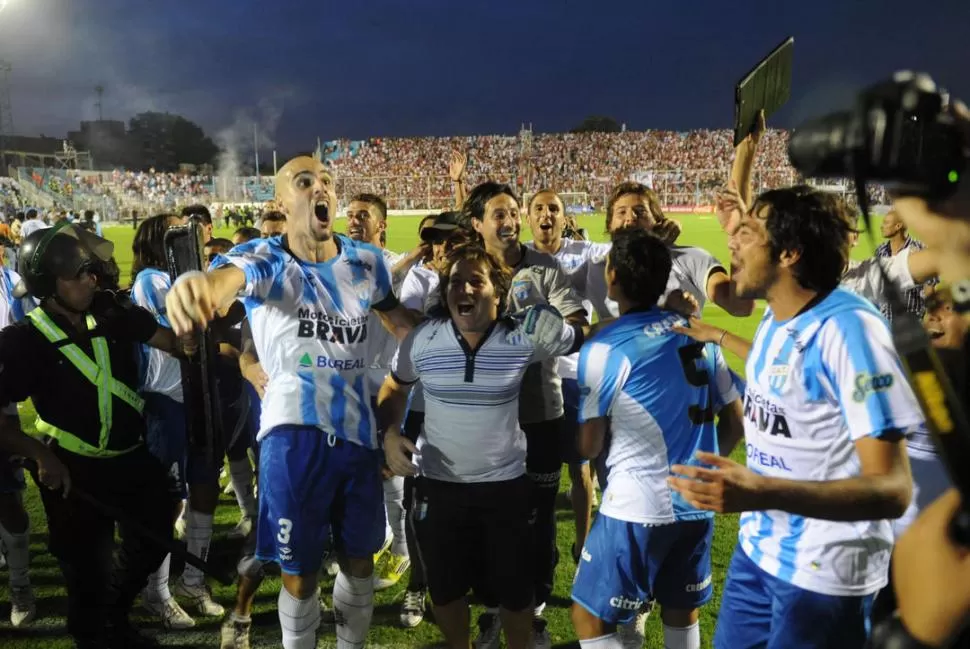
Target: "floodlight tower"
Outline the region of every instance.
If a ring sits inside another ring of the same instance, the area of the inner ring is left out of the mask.
[[[13,67],[6,61],[0,60],[0,167],[5,164],[8,145],[8,138],[14,135],[13,128],[10,85],[10,75]]]

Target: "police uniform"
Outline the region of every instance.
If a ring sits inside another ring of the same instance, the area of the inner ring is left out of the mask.
[[[127,616],[134,600],[167,551],[127,529],[127,521],[136,521],[162,538],[173,537],[172,512],[178,496],[164,467],[146,451],[142,399],[136,392],[139,376],[137,345],[155,336],[158,326],[152,314],[109,292],[97,292],[87,311],[81,315],[83,332],[49,306],[51,298],[29,313],[27,319],[0,331],[0,404],[5,406],[31,399],[38,416],[35,427],[55,455],[67,469],[73,486],[124,515],[116,521],[79,498],[42,488],[41,495],[48,519],[50,552],[57,558],[66,582],[68,603],[67,628],[79,647],[138,647],[142,642],[128,625]],[[116,522],[123,538],[116,557],[112,557]]]

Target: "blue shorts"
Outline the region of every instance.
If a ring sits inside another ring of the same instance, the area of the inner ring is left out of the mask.
[[[310,426],[283,425],[272,429],[261,442],[258,520],[256,558],[279,563],[283,572],[289,574],[314,574],[319,570],[332,526],[335,550],[351,558],[369,558],[381,548],[385,533],[385,516],[379,451],[341,440]]]
[[[580,393],[578,382],[574,379],[562,379],[562,390],[564,402],[564,422],[562,428],[562,442],[561,455],[564,463],[571,466],[588,464],[588,460],[579,454],[579,445],[580,425],[578,420]]]
[[[188,445],[184,404],[160,393],[146,392],[142,394],[145,401],[144,414],[146,425],[146,444],[149,451],[162,465],[169,468],[171,475],[183,497],[187,495],[185,482],[186,468],[186,454]]]
[[[711,546],[713,535],[713,518],[651,526],[623,521],[599,513],[596,517],[583,548],[572,591],[572,599],[607,624],[627,623],[633,620],[645,602],[653,597],[663,606],[672,609],[691,610],[699,607],[712,598]]]
[[[869,634],[869,621],[874,595],[860,596],[838,596],[824,595],[800,588],[770,575],[755,564],[738,545],[729,566],[713,643],[716,649],[746,649],[755,647],[769,649],[857,649],[865,645]]]

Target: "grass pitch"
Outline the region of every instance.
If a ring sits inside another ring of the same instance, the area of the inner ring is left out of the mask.
[[[0,649],[68,649],[73,646],[64,629],[66,598],[59,567],[46,550],[47,523],[36,488],[29,479],[24,501],[31,519],[31,578],[38,600],[38,618],[29,629],[14,630],[9,626],[9,592],[5,576],[0,576]],[[569,618],[570,590],[575,568],[569,551],[575,535],[572,511],[565,498],[569,480],[564,471],[558,514],[558,542],[561,558],[556,574],[555,589],[545,613],[554,647],[579,648]],[[398,618],[406,577],[395,587],[376,594],[374,617],[367,647],[415,648],[441,646],[442,637],[429,615],[417,629],[403,630],[399,625]],[[713,547],[714,599],[701,612],[702,646],[710,648],[726,569],[735,545],[738,525],[737,516],[718,516]],[[187,647],[218,647],[220,619],[196,617],[197,627],[183,632],[165,632],[136,605],[133,620],[154,633],[164,645]],[[279,647],[281,643],[276,607],[279,579],[266,579],[257,597],[253,620],[253,648]],[[675,215],[684,227],[678,243],[703,247],[727,264],[729,257],[725,236],[712,215]],[[212,559],[234,566],[239,548],[225,537],[238,520],[239,513],[233,496],[222,496],[216,515]],[[705,319],[745,337],[751,338],[764,309],[760,304],[749,318],[733,318],[710,302],[704,313]],[[388,248],[397,251],[407,251],[417,244],[419,217],[391,217],[388,229]],[[130,280],[132,228],[128,226],[107,227],[104,234],[116,243],[115,254],[122,271],[122,285]],[[647,647],[663,647],[662,626],[656,613],[647,621]],[[605,240],[603,215],[588,215],[578,219],[596,240]],[[229,609],[235,598],[235,588],[212,584],[215,599]],[[32,430],[34,414],[28,402],[21,407],[21,419],[25,429]],[[863,258],[873,251],[865,236],[852,256]],[[329,603],[332,590],[332,578],[321,579],[321,591]],[[320,647],[335,647],[333,632],[321,633]],[[727,353],[729,363],[736,370],[743,371],[743,362]],[[215,236],[231,236],[232,229],[217,229]],[[173,565],[172,575],[177,577],[180,567]],[[521,239],[530,240],[530,232],[524,231]],[[743,452],[735,454],[735,459],[743,462]],[[473,623],[481,609],[472,611]]]

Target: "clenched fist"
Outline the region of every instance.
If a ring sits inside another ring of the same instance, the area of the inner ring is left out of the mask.
[[[192,332],[197,327],[204,329],[216,315],[217,308],[207,275],[200,271],[191,271],[180,276],[173,285],[166,297],[166,313],[175,333],[181,336]]]

